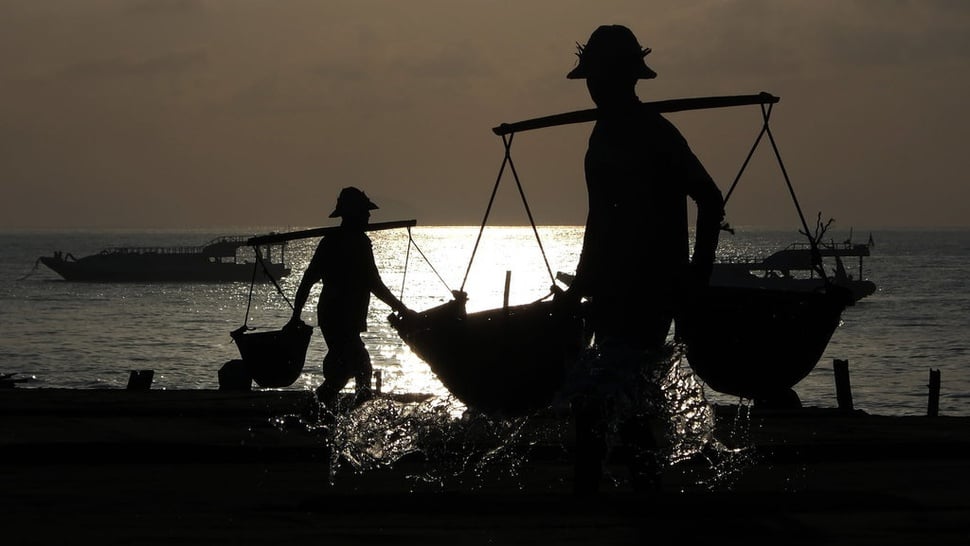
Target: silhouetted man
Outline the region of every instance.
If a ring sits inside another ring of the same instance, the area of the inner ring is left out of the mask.
[[[367,318],[371,292],[401,315],[412,313],[388,288],[382,280],[374,259],[371,241],[365,231],[371,211],[378,208],[361,190],[348,186],[340,192],[335,210],[330,214],[330,218],[341,217],[341,230],[322,238],[303,276],[295,297],[294,310],[290,323],[298,322],[313,285],[322,282],[317,311],[318,323],[328,348],[323,364],[324,382],[315,390],[318,400],[332,409],[335,405],[340,391],[351,378],[355,378],[356,404],[372,397],[370,388],[372,369],[370,357],[360,336],[367,328]]]
[[[692,289],[709,283],[723,212],[722,194],[677,129],[658,113],[644,109],[635,91],[637,81],[657,77],[643,60],[650,50],[641,46],[630,29],[616,24],[597,28],[584,46],[579,46],[579,64],[566,76],[570,79],[583,79],[600,113],[589,140],[584,163],[588,195],[588,213],[582,250],[575,277],[566,293],[557,296],[567,302],[589,297],[590,323],[601,358],[600,366],[636,375],[638,362],[662,354],[674,315]],[[602,400],[577,401],[577,430],[581,443],[577,461],[576,490],[591,491],[597,489],[605,454]],[[688,238],[687,197],[694,200],[697,207],[696,238],[692,258]],[[652,449],[646,425],[632,420],[626,426]],[[611,358],[615,355],[639,354],[635,364],[625,357]]]

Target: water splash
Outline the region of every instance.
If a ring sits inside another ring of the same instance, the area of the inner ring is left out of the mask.
[[[329,474],[331,483],[345,469],[360,473],[395,467],[417,461],[408,476],[413,482],[443,487],[482,488],[497,480],[522,486],[521,469],[539,453],[539,458],[570,457],[572,434],[571,414],[561,398],[549,408],[528,416],[512,418],[495,417],[473,411],[451,396],[412,397],[380,396],[358,405],[349,403],[335,413],[303,418],[299,422],[305,429],[320,432],[330,451]],[[637,361],[638,380],[632,383],[621,374],[598,373],[596,383],[599,394],[610,397],[609,440],[614,448],[622,441],[619,432],[625,418],[638,414],[651,415],[660,428],[654,432],[661,440],[658,455],[663,471],[680,473],[686,480],[683,489],[724,487],[754,462],[743,438],[745,412],[739,412],[731,448],[723,444],[714,435],[716,418],[713,406],[706,399],[704,389],[687,364],[683,347],[671,344],[661,356],[627,355]],[[583,365],[595,367],[604,357],[615,363],[619,355],[591,349]],[[624,478],[612,476],[614,484],[623,485]]]
[[[517,477],[519,469],[528,456],[523,447],[537,442],[540,437],[529,430],[530,418],[501,419],[470,411],[459,401],[451,397],[429,397],[420,401],[402,401],[391,398],[376,398],[351,409],[340,410],[334,415],[327,441],[331,452],[330,469],[331,481],[344,466],[358,473],[394,467],[406,460],[419,460],[418,470],[408,475],[412,481],[444,487],[456,485],[474,489],[500,477],[505,480]]]
[[[703,387],[687,363],[685,346],[678,343],[669,343],[660,351],[647,351],[621,343],[601,343],[587,350],[568,378],[563,394],[566,399],[581,398],[599,405],[598,411],[602,416],[600,426],[606,435],[607,449],[611,454],[623,450],[628,461],[654,461],[663,474],[676,472],[688,480],[684,487],[711,488],[724,485],[747,465],[747,449],[727,447],[715,437],[716,415],[713,407],[708,401]],[[624,477],[611,475],[613,483],[624,484]]]
[[[669,367],[667,372],[659,381],[663,395],[662,413],[666,426],[665,435],[667,447],[664,454],[665,465],[671,469],[680,470],[691,479],[685,481],[684,489],[691,487],[706,489],[725,488],[730,486],[741,474],[755,462],[749,435],[750,415],[747,406],[740,406],[729,430],[720,430],[721,436],[730,440],[730,447],[714,435],[718,424],[714,406],[708,401],[703,386],[686,362],[686,348],[681,345],[672,345],[669,349]]]

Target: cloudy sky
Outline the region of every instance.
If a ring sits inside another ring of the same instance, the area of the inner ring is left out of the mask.
[[[575,62],[575,48],[599,24],[626,24],[652,52],[646,59],[660,76],[637,87],[642,100],[768,92],[781,97],[770,124],[802,207],[811,222],[819,211],[842,227],[970,226],[970,113],[970,2],[935,0],[636,0],[632,1],[514,0],[4,0],[0,6],[0,228],[304,226],[325,225],[340,187],[359,185],[381,206],[372,221],[414,218],[422,225],[480,224],[503,155],[502,141],[490,129],[500,123],[592,107],[582,82],[564,79]],[[516,134],[512,154],[536,221],[541,224],[582,224],[586,215],[582,159],[591,124],[579,124]],[[761,112],[755,107],[669,114],[725,192],[760,129]],[[728,205],[728,220],[735,225],[793,226],[798,220],[769,147],[762,147]],[[503,180],[491,223],[527,222],[511,178]]]

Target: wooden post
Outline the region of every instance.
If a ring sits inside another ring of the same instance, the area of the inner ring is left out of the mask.
[[[378,369],[374,371],[375,385],[375,393],[380,395],[382,388],[382,371]]]
[[[130,370],[129,379],[127,386],[127,390],[142,391],[146,391],[150,390],[154,374],[154,370]]]
[[[939,413],[939,402],[941,378],[939,369],[935,370],[931,369],[929,373],[929,389],[928,412],[928,417],[937,417]]]
[[[510,287],[511,271],[507,269],[505,279],[504,293],[503,304],[503,309],[507,309],[509,305],[509,297]]]
[[[853,411],[853,404],[848,367],[848,360],[834,359],[833,365],[834,369],[838,406],[842,411]]]

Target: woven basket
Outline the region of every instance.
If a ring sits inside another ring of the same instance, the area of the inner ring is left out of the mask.
[[[261,388],[280,388],[292,385],[301,374],[304,366],[306,354],[313,330],[311,327],[301,322],[283,329],[263,332],[252,332],[246,325],[230,333],[252,378]]]

